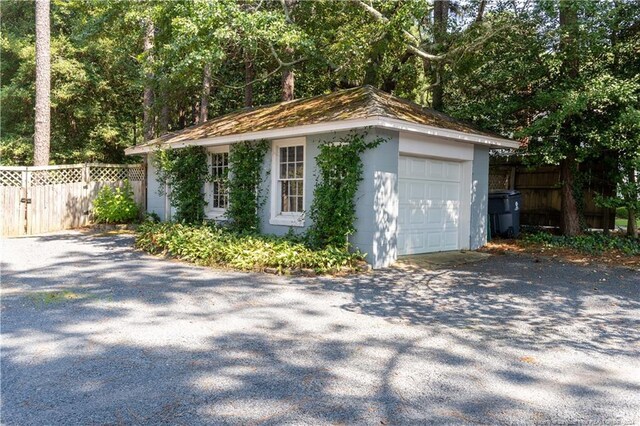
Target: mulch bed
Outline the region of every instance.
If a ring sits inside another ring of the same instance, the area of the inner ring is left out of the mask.
[[[507,239],[494,239],[478,251],[490,253],[495,255],[518,254],[551,257],[563,261],[577,264],[592,265],[621,266],[640,270],[640,256],[630,256],[618,251],[610,251],[598,254],[588,254],[571,248],[559,247],[551,247],[540,244],[525,243],[519,240]]]

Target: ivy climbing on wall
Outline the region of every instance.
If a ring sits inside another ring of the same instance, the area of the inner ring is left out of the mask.
[[[157,179],[160,184],[159,194],[164,196],[166,185],[170,188],[168,195],[172,206],[176,208],[175,221],[187,223],[198,223],[204,220],[204,208],[206,204],[204,196],[204,184],[209,176],[206,151],[200,147],[188,147],[177,150],[171,149],[157,150],[153,158],[153,164],[158,171]]]
[[[367,132],[352,131],[345,136],[335,139],[322,142],[319,147],[320,153],[316,158],[318,170],[314,192],[314,197],[309,214],[312,224],[307,235],[311,246],[321,247],[332,246],[338,248],[349,249],[348,236],[355,232],[356,208],[356,194],[360,183],[363,179],[363,164],[361,156],[365,151],[374,148],[387,141],[385,138],[379,137],[372,140],[367,140]]]
[[[230,149],[229,161],[230,165],[230,172],[228,184],[229,194],[229,205],[226,212],[226,216],[229,220],[229,225],[233,230],[243,233],[260,233],[260,210],[267,199],[262,192],[263,174],[263,164],[265,156],[269,148],[269,142],[265,140],[258,141],[244,141],[232,145]]]

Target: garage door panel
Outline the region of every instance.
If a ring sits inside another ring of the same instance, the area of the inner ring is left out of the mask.
[[[415,157],[401,156],[399,160],[399,178],[398,253],[403,254],[410,254],[449,250],[454,250],[458,248],[458,230],[459,224],[461,163]]]
[[[422,182],[414,181],[409,184],[409,201],[411,202],[418,203],[426,198],[426,189]]]
[[[439,233],[428,233],[427,235],[426,233],[427,243],[427,251],[439,251],[441,250],[442,242],[442,235]],[[415,250],[414,253],[416,253]]]
[[[442,209],[438,206],[434,207],[430,207],[427,211],[427,223],[432,226],[430,227],[434,230],[433,225],[440,225],[443,221],[443,214]],[[434,228],[437,229],[439,228]]]
[[[421,226],[425,224],[425,219],[429,216],[425,214],[423,209],[415,208],[414,208],[409,210],[409,215],[410,213],[408,224],[414,226],[419,225],[417,226]]]
[[[410,163],[409,171],[410,175],[419,178],[423,178],[427,176],[427,165],[425,162],[418,159],[411,159],[409,165]]]
[[[446,232],[442,235],[444,235],[444,245],[445,249],[450,250],[456,250],[458,246],[458,232]]]

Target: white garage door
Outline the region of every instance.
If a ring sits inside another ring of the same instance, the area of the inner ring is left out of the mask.
[[[457,162],[406,156],[399,156],[399,189],[398,246],[398,254],[411,254],[452,250],[459,249],[459,228],[461,163]]]

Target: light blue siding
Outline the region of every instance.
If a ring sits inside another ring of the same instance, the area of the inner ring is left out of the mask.
[[[488,180],[489,172],[489,154],[490,148],[484,146],[474,145],[474,155],[472,167],[472,188],[470,218],[470,249],[474,250],[481,247],[486,244],[487,238],[488,192],[489,184]]]
[[[163,220],[167,220],[165,209],[165,197],[159,194],[160,185],[157,180],[157,171],[153,165],[153,154],[147,154],[147,212],[152,212],[157,214]]]
[[[375,268],[387,266],[395,261],[397,254],[397,246],[398,180],[399,132],[378,129],[371,129],[367,137],[373,139],[379,136],[388,140],[376,148],[363,153],[363,180],[360,184],[356,199],[356,232],[350,239],[351,244],[367,254],[367,261]]]
[[[394,261],[396,256],[397,198],[397,181],[399,136],[397,132],[378,129],[365,129],[368,140],[373,140],[379,136],[389,140],[376,148],[363,153],[363,179],[356,197],[356,226],[357,232],[350,237],[351,244],[367,254],[367,260],[375,267],[386,266]],[[317,177],[317,165],[315,159],[319,153],[319,146],[321,142],[337,139],[348,134],[348,132],[334,132],[327,134],[314,135],[306,137],[305,166],[305,209],[309,209],[313,201],[313,191]],[[271,210],[270,198],[271,180],[270,175],[272,154],[270,150],[266,156],[263,168],[263,180],[262,191],[267,199],[260,213],[262,233],[282,235],[292,230],[296,233],[303,232],[311,225],[310,219],[306,216],[302,227],[293,227],[270,224]]]
[[[356,233],[349,238],[352,246],[367,254],[367,260],[375,268],[387,266],[395,261],[397,256],[398,178],[399,132],[381,129],[365,129],[368,139],[372,140],[379,136],[384,138],[388,141],[363,154],[363,178],[356,196]],[[486,243],[487,231],[488,176],[489,160],[489,148],[475,145],[472,168],[472,188],[470,212],[470,249],[477,249]],[[259,213],[261,220],[261,232],[268,234],[284,235],[291,230],[297,234],[306,231],[311,224],[308,216],[304,220],[304,226],[298,227],[270,224],[272,179],[271,172],[272,153],[270,148],[265,157],[262,167],[262,193],[265,199]],[[316,158],[319,153],[320,142],[336,139],[347,134],[347,132],[334,132],[334,133],[306,136],[305,151],[305,174],[304,187],[305,209],[309,210],[313,200],[313,192],[317,176]],[[165,204],[165,197],[158,194],[159,185],[156,178],[156,172],[152,163],[152,153],[148,155],[147,207],[148,211],[157,213],[161,218],[166,219]]]

